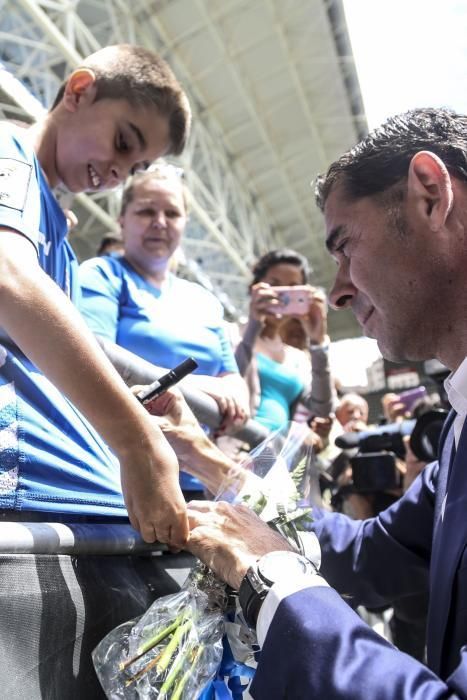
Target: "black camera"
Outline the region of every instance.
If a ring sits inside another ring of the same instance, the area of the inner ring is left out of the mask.
[[[417,419],[407,420],[397,423],[388,424],[366,431],[351,433],[346,433],[336,438],[335,444],[345,450],[358,449],[357,454],[348,458],[352,468],[352,478],[354,491],[361,493],[370,493],[393,490],[400,487],[400,474],[396,467],[396,457],[403,459],[405,455],[404,436],[410,435],[410,448],[418,459],[425,462],[436,460],[440,435],[448,411],[440,408],[428,410]]]

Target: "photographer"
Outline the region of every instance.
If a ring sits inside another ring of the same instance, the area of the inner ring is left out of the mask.
[[[390,119],[332,165],[317,184],[317,201],[325,216],[328,249],[339,265],[330,298],[335,308],[351,308],[366,334],[376,338],[383,356],[393,361],[436,358],[453,372],[447,380],[449,401],[456,410],[447,418],[440,441],[439,462],[429,463],[400,500],[374,518],[358,522],[336,513],[326,513],[312,524],[322,546],[322,577],[299,568],[298,555],[287,551],[253,514],[226,504],[191,504],[189,511],[191,533],[188,547],[233,587],[246,589],[255,572],[264,585],[250,595],[258,597],[256,626],[262,654],[250,693],[257,700],[289,697],[334,700],[395,700],[467,698],[467,517],[467,428],[464,424],[467,411],[467,276],[467,117],[442,109],[420,109]],[[398,598],[430,591],[427,633],[427,667],[387,643],[365,625],[331,586],[370,606],[385,605]],[[267,555],[280,550],[283,566],[261,577]]]
[[[327,334],[327,307],[324,294],[308,284],[310,270],[306,258],[293,250],[281,249],[267,252],[255,263],[250,291],[251,297],[248,321],[235,354],[240,373],[246,378],[250,393],[250,411],[257,421],[273,431],[294,417],[296,405],[300,401],[316,416],[328,416],[333,407],[333,392],[328,355],[329,338]],[[292,317],[298,319],[304,332],[308,347],[300,349],[283,341],[280,328]],[[300,288],[302,301],[299,308],[284,308],[279,299],[277,287]]]

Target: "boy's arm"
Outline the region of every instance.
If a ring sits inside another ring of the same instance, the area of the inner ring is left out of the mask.
[[[179,390],[175,388],[171,388],[145,406],[150,412],[175,451],[183,469],[202,481],[214,496],[232,487],[232,482],[236,483],[240,489],[249,473],[220,450],[207,436]],[[131,390],[136,394],[146,387],[140,386],[134,386]]]
[[[122,489],[131,522],[139,530],[146,541],[158,540],[177,546],[183,545],[188,534],[185,506],[178,482],[178,464],[174,453],[143,407],[133,397],[100,348],[78,312],[66,296],[39,266],[35,249],[28,239],[14,231],[3,228],[0,232],[0,324],[20,348],[90,421],[120,460]]]

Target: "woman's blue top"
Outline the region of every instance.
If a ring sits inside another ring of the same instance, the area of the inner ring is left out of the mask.
[[[124,257],[103,256],[86,261],[80,267],[79,272],[82,296],[80,310],[91,330],[97,335],[114,342],[157,366],[170,369],[188,357],[193,357],[199,364],[195,373],[212,376],[238,371],[231,344],[225,331],[222,306],[213,294],[198,284],[182,279],[170,274],[159,289],[145,280]],[[200,482],[191,475],[181,472],[181,484],[183,489],[202,490]]]
[[[297,371],[282,363],[277,362],[261,353],[255,353],[261,392],[260,403],[254,419],[271,430],[279,429],[285,422],[290,420],[291,407],[303,391],[304,383]]]

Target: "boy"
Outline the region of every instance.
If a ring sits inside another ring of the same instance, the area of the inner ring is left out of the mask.
[[[57,515],[98,517],[125,516],[125,504],[131,523],[149,543],[158,540],[180,548],[187,539],[188,529],[184,502],[178,483],[177,459],[163,436],[111,366],[71,302],[77,293],[74,256],[66,241],[66,221],[51,190],[60,183],[72,192],[104,190],[115,186],[162,155],[181,152],[189,132],[190,111],[187,99],[168,66],[157,56],[143,48],[123,45],[104,48],[86,59],[65,82],[45,120],[26,130],[7,123],[0,124],[0,515],[4,519],[32,519],[56,519]]]

